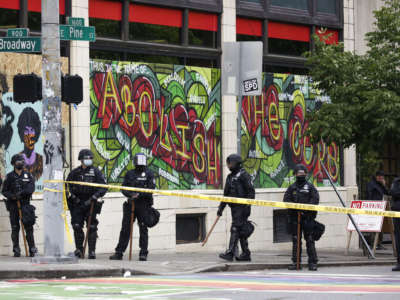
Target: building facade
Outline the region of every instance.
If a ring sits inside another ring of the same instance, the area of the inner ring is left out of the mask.
[[[101,168],[110,184],[119,184],[127,170],[132,168],[132,156],[142,151],[148,156],[150,167],[156,175],[158,188],[182,190],[186,192],[220,195],[228,171],[224,162],[229,154],[236,153],[237,137],[236,119],[237,113],[236,97],[221,95],[220,81],[221,73],[222,43],[236,41],[263,41],[263,93],[261,97],[243,97],[241,152],[245,167],[254,178],[257,199],[281,201],[286,187],[294,180],[292,170],[296,162],[305,164],[320,192],[322,205],[340,205],[319,161],[323,161],[346,203],[357,197],[355,149],[341,149],[336,145],[312,145],[301,135],[306,127],[305,114],[327,100],[325,96],[314,89],[301,54],[313,48],[312,34],[329,35],[328,43],[343,41],[346,50],[355,51],[358,43],[356,16],[361,10],[359,1],[345,0],[201,0],[60,0],[60,23],[65,23],[68,16],[85,18],[85,25],[96,26],[96,41],[92,43],[80,41],[61,41],[61,53],[68,65],[67,73],[80,75],[84,80],[84,101],[77,107],[64,107],[63,122],[65,129],[65,172],[79,164],[77,157],[81,148],[90,148],[95,154],[95,162]],[[217,202],[155,195],[155,207],[161,211],[160,225],[150,230],[150,250],[161,251],[221,250],[225,248],[230,231],[230,213],[225,213],[205,248],[200,248],[200,243],[216,217]],[[290,249],[287,236],[281,228],[285,212],[268,207],[253,207],[251,219],[258,225],[249,243],[252,249]],[[40,35],[40,0],[0,0],[0,34],[4,35],[7,27],[28,27],[31,35]],[[112,252],[117,242],[121,221],[123,196],[118,192],[110,192],[106,195],[99,226],[98,252]],[[0,54],[0,73],[4,76],[2,91],[2,119],[4,136],[13,136],[23,147],[23,140],[18,135],[18,120],[24,109],[11,101],[13,70],[6,65],[17,58],[11,54]],[[319,243],[321,247],[338,247],[338,240],[345,247],[347,216],[321,213],[319,219],[327,225],[326,235]],[[0,210],[1,255],[11,253],[7,212]],[[2,144],[3,166],[2,175],[11,168],[8,160],[14,153],[10,146],[16,144],[11,142]],[[29,72],[40,65],[40,56],[20,54],[21,65],[26,58]],[[39,177],[34,201],[41,218],[42,185]],[[40,218],[36,229],[38,244],[42,243]],[[41,138],[37,136],[37,153],[43,156]],[[66,251],[73,250],[66,233]],[[138,231],[135,227],[134,238],[137,247]]]

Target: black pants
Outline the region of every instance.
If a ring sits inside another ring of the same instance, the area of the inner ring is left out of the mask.
[[[85,234],[84,236],[83,228],[86,221],[86,228],[88,224],[90,212],[90,206],[77,206],[72,208],[71,209],[71,224],[73,228],[74,232],[74,236],[76,249],[83,250],[83,245]],[[98,224],[97,215],[96,210],[93,210],[89,231],[88,240],[89,252],[94,252],[96,247]]]
[[[19,254],[20,252],[19,242],[20,220],[18,208],[16,203],[13,203],[9,205],[9,211],[10,215],[9,216],[11,228],[11,237],[13,245],[13,252]],[[24,226],[25,231],[26,235],[26,239],[29,247],[29,252],[34,252],[35,245],[34,238],[34,233],[33,226]],[[25,205],[27,204],[23,204],[21,205]]]
[[[138,222],[140,236],[139,239],[140,254],[148,255],[148,227],[144,224],[143,219],[148,208],[148,206],[144,205],[135,205],[133,223],[137,218]],[[118,244],[115,250],[118,253],[124,253],[128,245],[130,237],[130,229],[131,211],[132,207],[130,203],[126,202],[123,205],[123,212],[122,225],[120,233],[119,240]]]
[[[297,252],[299,252],[299,258],[301,263],[302,243],[302,237],[303,235],[306,242],[306,246],[308,258],[308,264],[317,264],[318,260],[317,254],[315,246],[315,241],[312,235],[312,231],[307,230],[304,224],[308,220],[302,218],[300,222],[300,236],[298,237],[297,231],[297,227],[298,221],[292,216],[290,224],[291,228],[292,240],[292,262],[295,263],[297,262]],[[299,244],[299,251],[296,250]],[[300,239],[298,242],[299,237]]]
[[[400,264],[400,218],[393,218],[394,231],[395,241],[396,248],[397,254],[397,263]]]

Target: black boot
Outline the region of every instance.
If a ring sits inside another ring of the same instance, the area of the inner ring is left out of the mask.
[[[26,238],[29,248],[29,253],[30,257],[34,257],[37,253],[38,251],[35,245],[34,237],[33,232],[33,227],[29,227],[27,228],[26,229]]]
[[[11,235],[12,242],[13,246],[13,249],[14,257],[20,257],[21,255],[21,251],[19,245],[19,231],[15,230],[12,230]]]
[[[79,258],[83,258],[83,250],[84,234],[82,229],[79,225],[75,225],[74,227],[73,225],[74,231],[74,236],[76,249],[74,252],[75,257]]]
[[[292,263],[293,264],[289,265],[288,270],[297,270],[297,244],[298,242],[297,235],[293,235],[292,238]],[[302,245],[301,240],[300,238],[299,259],[299,268],[301,271],[301,259]]]
[[[124,255],[120,252],[116,252],[108,258],[111,260],[122,260],[123,256]]]
[[[97,230],[93,230],[93,229],[89,232],[88,241],[88,246],[89,250],[88,259],[96,259],[95,251],[96,247],[97,237]]]
[[[310,237],[308,237],[306,241],[307,252],[308,256],[308,262],[309,270],[312,271],[317,271],[317,263],[318,261],[317,254],[315,246],[315,241]]]
[[[229,261],[233,261],[233,258],[235,254],[235,250],[237,247],[238,242],[239,238],[238,236],[238,232],[235,227],[231,229],[231,234],[229,244],[229,246],[225,253],[223,253],[219,254],[219,257],[225,260]]]
[[[248,242],[247,238],[240,238],[240,243],[242,250],[242,252],[240,256],[235,258],[238,261],[251,261],[251,253],[248,247]]]
[[[393,270],[391,271],[400,271],[400,257],[398,257],[397,261],[397,265],[391,269]]]
[[[147,261],[147,259],[148,251],[146,250],[140,250],[139,257],[139,261]]]

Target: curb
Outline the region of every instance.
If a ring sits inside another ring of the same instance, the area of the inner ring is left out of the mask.
[[[90,269],[61,270],[0,270],[0,280],[21,279],[29,278],[42,279],[58,279],[64,277],[68,279],[74,278],[97,277],[119,277],[123,276],[125,272],[129,271],[132,276],[145,276],[156,275],[160,276],[173,275],[187,275],[197,273],[224,272],[252,271],[263,270],[287,269],[289,263],[223,263],[183,272],[149,272],[137,269],[125,268]],[[325,262],[319,263],[317,267],[338,267],[343,266],[347,267],[356,266],[364,266],[368,265],[373,266],[394,265],[396,261],[394,260],[389,260],[373,261],[369,260],[363,261],[345,262],[341,261]],[[303,263],[302,267],[306,269],[308,265]]]

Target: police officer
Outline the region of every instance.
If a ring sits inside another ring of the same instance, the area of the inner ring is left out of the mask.
[[[35,188],[34,180],[31,174],[24,169],[25,162],[23,156],[20,154],[14,154],[11,160],[11,163],[14,167],[14,171],[7,174],[2,190],[3,195],[7,198],[6,203],[6,207],[10,214],[11,236],[13,247],[14,257],[20,257],[21,253],[19,245],[19,240],[20,220],[17,202],[19,199],[21,207],[21,210],[25,210],[30,204],[30,200]],[[35,246],[33,225],[35,217],[33,214],[33,221],[28,224],[24,225],[26,235],[26,239],[28,243],[30,256],[33,257],[38,252]]]
[[[292,246],[292,264],[287,268],[290,270],[296,270],[298,237],[297,235],[298,215],[299,211],[301,215],[300,224],[299,258],[301,261],[301,234],[303,232],[307,250],[309,270],[316,271],[318,259],[315,247],[315,241],[312,232],[312,226],[309,226],[316,217],[318,212],[314,211],[306,211],[289,209],[288,214],[288,224],[290,232],[292,235],[293,248]],[[317,189],[310,183],[306,180],[307,168],[301,164],[297,164],[294,170],[294,174],[296,177],[296,182],[289,186],[286,192],[285,191],[283,202],[289,202],[311,204],[315,205],[319,204],[319,195]]]
[[[228,248],[225,253],[221,253],[218,257],[232,262],[234,257],[239,261],[251,261],[250,251],[248,247],[248,236],[241,234],[241,233],[246,225],[251,212],[251,205],[221,202],[218,208],[217,215],[221,217],[226,204],[230,205],[232,217],[231,234]],[[224,191],[224,196],[254,199],[255,197],[255,192],[251,178],[242,166],[242,160],[240,155],[236,154],[230,154],[227,159],[227,165],[231,173],[227,176]],[[237,257],[236,250],[239,239],[242,250],[242,254]]]
[[[123,205],[123,212],[122,227],[120,232],[119,241],[114,254],[108,258],[112,260],[122,260],[123,254],[128,245],[130,237],[130,224],[132,209],[132,202],[134,205],[134,220],[138,218],[139,234],[140,232],[139,245],[140,249],[139,256],[139,261],[146,261],[148,253],[148,229],[145,223],[146,214],[149,214],[149,209],[153,204],[153,197],[151,193],[146,193],[122,190],[123,195],[127,197],[127,201]],[[155,181],[153,173],[146,168],[146,156],[142,153],[137,153],[134,158],[135,169],[128,171],[125,176],[123,186],[151,189],[155,189]]]
[[[83,258],[83,249],[84,235],[83,228],[85,220],[88,227],[91,205],[93,202],[93,208],[89,230],[88,241],[89,252],[88,259],[96,259],[95,251],[97,238],[98,222],[96,216],[101,212],[102,202],[98,201],[98,199],[104,196],[107,191],[106,188],[74,184],[68,184],[69,191],[68,204],[71,214],[71,222],[74,232],[75,243],[76,249],[74,253],[76,257]],[[105,178],[99,169],[93,166],[93,153],[88,149],[82,149],[79,153],[78,158],[81,162],[81,166],[73,169],[67,177],[67,181],[76,181],[92,183],[106,184]]]
[[[400,212],[400,177],[396,177],[398,178],[395,178],[392,184],[390,191],[390,193],[392,197],[392,210]],[[395,240],[397,255],[397,262],[396,266],[391,270],[394,271],[400,271],[400,218],[393,218],[394,230]]]

